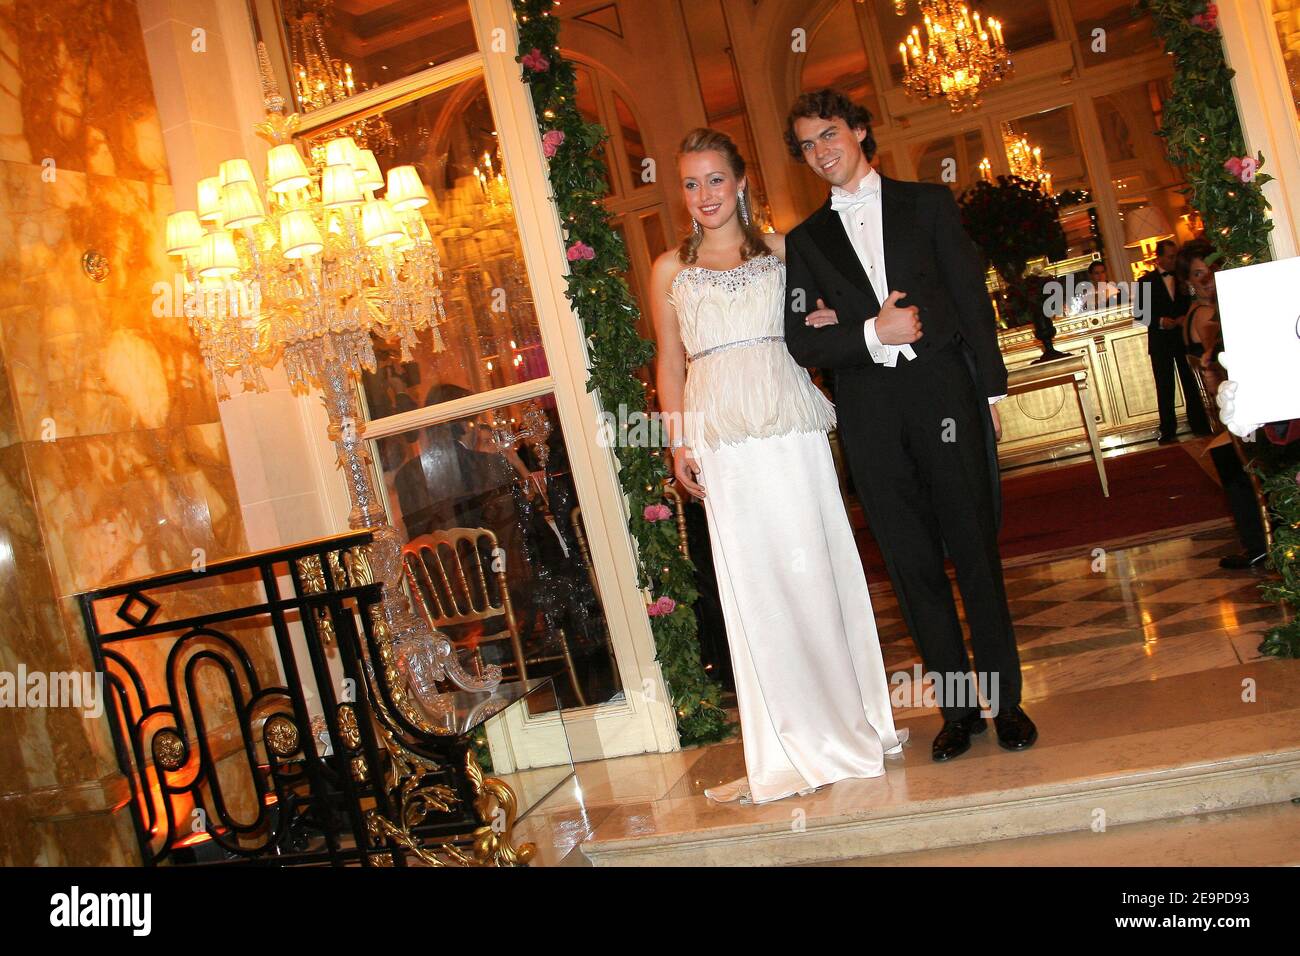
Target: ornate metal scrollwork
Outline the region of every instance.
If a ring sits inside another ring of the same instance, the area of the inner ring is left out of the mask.
[[[517,818],[517,798],[512,788],[499,778],[485,776],[471,749],[466,752],[465,771],[476,792],[475,809],[482,824],[473,831],[470,853],[452,844],[426,845],[414,832],[431,811],[447,812],[457,797],[447,786],[423,782],[427,772],[417,763],[395,759],[395,771],[388,791],[398,820],[390,820],[376,810],[367,811],[366,822],[371,839],[377,844],[387,837],[430,866],[501,867],[528,865],[536,853],[536,844],[513,845],[513,831]]]

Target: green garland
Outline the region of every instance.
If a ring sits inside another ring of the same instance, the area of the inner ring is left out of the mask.
[[[1165,140],[1169,159],[1183,170],[1190,187],[1184,192],[1204,220],[1206,236],[1223,255],[1224,268],[1271,259],[1267,237],[1273,226],[1261,187],[1273,177],[1258,173],[1248,182],[1224,168],[1226,162],[1244,157],[1245,143],[1231,84],[1234,73],[1226,64],[1216,23],[1217,9],[1205,0],[1137,0],[1135,8],[1149,12],[1167,53],[1173,54],[1175,71],[1171,97],[1164,103],[1160,134]],[[1262,153],[1253,158],[1258,167],[1264,163]]]
[[[523,78],[531,87],[534,108],[549,158],[549,178],[566,239],[570,267],[566,294],[583,325],[589,348],[589,391],[595,391],[601,406],[619,425],[614,436],[622,486],[631,510],[630,528],[639,548],[639,585],[658,596],[649,609],[659,662],[676,712],[679,737],[684,745],[724,740],[734,729],[720,705],[721,688],[707,676],[700,661],[696,619],[692,606],[697,597],[694,565],[679,553],[675,522],[664,516],[662,483],[669,475],[660,446],[648,447],[638,439],[646,429],[628,428],[628,419],[648,409],[644,385],[634,374],[654,356],[654,346],[637,333],[638,309],[624,278],[628,265],[622,240],[610,226],[602,201],[607,192],[602,146],[607,135],[601,125],[584,122],[576,107],[574,67],[560,55],[558,44],[559,21],[553,0],[513,0]]]
[[[1175,65],[1172,97],[1165,102],[1160,134],[1165,139],[1170,160],[1182,168],[1191,188],[1185,191],[1203,218],[1207,238],[1222,252],[1226,268],[1271,259],[1267,236],[1274,225],[1265,212],[1270,208],[1261,187],[1273,178],[1265,174],[1243,175],[1239,172],[1246,146],[1231,85],[1233,71],[1227,66],[1217,28],[1217,6],[1206,0],[1136,0],[1135,9],[1150,12],[1166,51],[1173,54]],[[1300,490],[1295,447],[1277,448],[1262,440],[1256,443],[1254,468],[1268,498],[1274,532],[1269,561],[1280,580],[1260,586],[1268,598],[1300,611]],[[1262,654],[1284,657],[1300,657],[1300,620],[1293,616],[1292,622],[1269,629],[1259,649]],[[1258,153],[1253,158],[1255,170],[1263,165],[1264,157]]]
[[[1270,467],[1264,466],[1269,473],[1263,477],[1263,488],[1268,497],[1273,516],[1270,561],[1279,574],[1279,580],[1263,585],[1262,590],[1267,598],[1290,606],[1292,613],[1290,622],[1268,629],[1259,648],[1260,653],[1277,657],[1300,658],[1300,618],[1295,612],[1300,609],[1300,563],[1296,562],[1300,549],[1300,470],[1297,466],[1295,451],[1289,451]]]

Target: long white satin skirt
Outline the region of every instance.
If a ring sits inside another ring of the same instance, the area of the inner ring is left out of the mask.
[[[756,804],[808,791],[847,778],[883,775],[885,753],[900,753],[907,733],[895,730],[879,640],[863,568],[843,504],[828,440],[822,431],[763,438],[698,452],[713,554],[735,678],[747,778],[705,792],[714,800],[725,801],[747,796]]]

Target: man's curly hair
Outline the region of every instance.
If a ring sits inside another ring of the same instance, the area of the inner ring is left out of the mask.
[[[862,128],[867,131],[861,145],[867,160],[872,160],[876,151],[876,144],[871,128],[872,116],[867,109],[854,103],[846,94],[833,88],[825,88],[820,90],[801,94],[792,106],[787,117],[784,139],[790,154],[796,158],[802,158],[802,152],[794,130],[794,124],[797,119],[816,117],[823,119],[841,118],[850,129]]]

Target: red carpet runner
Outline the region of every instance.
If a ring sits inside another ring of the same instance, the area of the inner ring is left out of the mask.
[[[1002,478],[1003,516],[1000,545],[1004,559],[1155,532],[1163,529],[1229,516],[1222,491],[1193,458],[1203,449],[1199,442],[1109,458],[1105,461],[1111,497],[1104,498],[1092,459],[1068,467]],[[856,537],[869,580],[880,581],[886,572],[878,547],[854,509]]]

